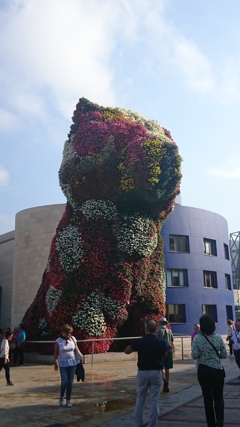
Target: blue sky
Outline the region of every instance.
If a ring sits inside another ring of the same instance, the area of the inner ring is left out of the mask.
[[[0,0],[0,235],[14,229],[15,214],[21,210],[37,206],[66,202],[58,182],[58,172],[61,162],[63,148],[71,123],[71,117],[79,98],[83,96],[100,105],[132,109],[168,128],[177,144],[183,159],[181,193],[182,204],[216,212],[227,219],[230,233],[240,230],[239,199],[240,167],[240,130],[239,111],[240,87],[240,0],[17,0]]]

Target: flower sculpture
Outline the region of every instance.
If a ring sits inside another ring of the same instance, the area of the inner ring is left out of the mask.
[[[104,108],[81,97],[74,113],[72,126],[64,147],[63,158],[59,173],[60,186],[67,199],[66,208],[52,241],[47,266],[39,289],[23,320],[29,338],[55,338],[62,324],[67,322],[73,325],[75,336],[79,339],[104,338],[137,335],[143,332],[144,320],[150,316],[154,317],[165,314],[165,286],[163,244],[160,233],[161,225],[170,213],[176,196],[179,192],[181,158],[169,131],[163,128],[155,121],[146,119],[135,112],[118,108]],[[95,345],[95,351],[102,352],[108,350],[112,341],[98,341]],[[86,352],[90,351],[92,345],[88,341],[80,347]]]

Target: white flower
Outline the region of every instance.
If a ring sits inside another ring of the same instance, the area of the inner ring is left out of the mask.
[[[66,165],[75,157],[79,157],[74,149],[74,135],[72,135],[69,140],[66,141],[64,145],[63,156],[63,157],[61,165],[60,170]]]
[[[51,259],[50,254],[47,261],[46,269],[45,270],[47,274],[50,270],[51,263]]]
[[[118,247],[122,252],[126,252],[131,255],[135,252],[145,257],[149,257],[152,253],[156,247],[158,242],[158,235],[156,227],[154,223],[151,219],[145,217],[141,217],[136,215],[130,216],[125,215],[122,220],[120,229],[120,233],[118,237]]]
[[[39,318],[39,324],[38,326],[41,332],[42,337],[43,336],[46,336],[50,334],[51,332],[51,330],[48,325],[45,319],[41,318]]]
[[[51,285],[48,290],[46,294],[46,303],[48,312],[51,313],[54,309],[58,302],[58,301],[62,294],[62,291],[57,289],[53,286]]]
[[[110,318],[115,319],[117,315],[119,321],[118,325],[123,322],[127,317],[127,312],[125,308],[125,304],[122,304],[117,301],[112,300],[111,297],[105,297],[102,292],[92,292],[88,298],[83,303],[79,310],[72,314],[72,321],[75,326],[86,331],[90,335],[100,336],[105,332],[106,328],[106,324],[103,312],[104,310]]]
[[[83,242],[81,235],[78,230],[78,228],[70,224],[65,228],[60,231],[56,239],[56,247],[58,251],[59,259],[60,263],[65,271],[68,273],[74,271],[79,265],[81,261],[84,252],[81,246]]]
[[[87,219],[96,219],[99,217],[110,220],[114,219],[117,215],[118,214],[116,206],[110,201],[108,200],[102,200],[90,199],[82,204],[81,208],[79,208]]]
[[[75,207],[75,202],[72,196],[72,193],[71,188],[69,184],[66,184],[60,183],[61,187],[62,190],[67,199],[68,203],[73,207]]]
[[[105,320],[102,311],[102,306],[101,295],[99,299],[97,292],[92,292],[92,293],[82,305],[81,310],[77,311],[78,312],[73,313],[72,318],[73,324],[81,329],[85,330],[89,335],[97,335],[95,336],[101,335],[105,332],[106,328]]]

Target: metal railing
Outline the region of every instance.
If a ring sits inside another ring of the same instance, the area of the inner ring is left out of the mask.
[[[174,355],[175,359],[180,359],[182,360],[191,358],[191,337],[189,336],[180,336],[176,335],[178,336],[174,336],[174,342],[175,346]],[[120,340],[130,341],[130,342],[135,339],[141,337],[122,337],[120,338],[104,338],[81,340],[77,340],[78,343],[87,343],[85,342],[91,343],[91,353],[89,353],[91,356],[91,365],[93,365],[94,361],[94,346],[95,342],[106,341],[104,342],[108,341],[112,343],[114,341],[122,341]],[[27,344],[45,344],[43,345],[49,344],[53,344],[56,342],[54,341],[26,341]],[[104,353],[101,354],[108,354],[108,352]],[[117,355],[121,352],[116,352]],[[81,350],[81,345],[80,348]]]

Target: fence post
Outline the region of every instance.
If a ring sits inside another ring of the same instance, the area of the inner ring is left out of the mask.
[[[91,364],[93,367],[93,361],[94,347],[94,341],[92,341],[92,349],[91,360]]]

